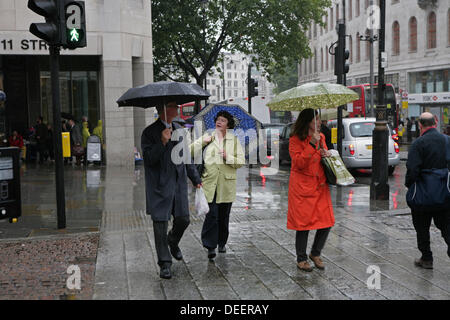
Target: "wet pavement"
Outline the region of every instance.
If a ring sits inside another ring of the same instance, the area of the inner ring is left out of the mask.
[[[286,221],[289,166],[282,166],[276,175],[271,175],[270,169],[244,167],[238,170],[237,198],[233,205],[230,220],[230,235],[226,254],[219,254],[214,263],[209,262],[200,240],[203,217],[194,213],[194,191],[190,187],[191,223],[179,244],[184,256],[184,261],[174,261],[172,268],[174,277],[170,280],[159,279],[151,219],[145,214],[144,175],[143,166],[135,170],[90,166],[86,169],[68,166],[65,170],[67,229],[56,230],[54,171],[53,165],[25,165],[22,174],[22,193],[23,215],[15,225],[0,221],[0,244],[19,238],[33,240],[91,234],[99,236],[92,299],[208,299],[415,299],[450,299],[450,265],[444,242],[435,226],[431,228],[433,254],[435,258],[433,271],[416,268],[413,262],[420,254],[416,247],[416,238],[405,196],[406,190],[404,186],[405,164],[403,160],[389,179],[390,200],[376,203],[370,201],[370,171],[354,174],[358,182],[348,187],[330,187],[336,221],[322,254],[326,269],[305,273],[297,269],[295,251],[295,231],[286,230]],[[380,288],[371,289],[369,284],[378,274],[372,270],[380,270]],[[90,300],[74,290],[74,298]],[[315,232],[310,232],[309,249]]]

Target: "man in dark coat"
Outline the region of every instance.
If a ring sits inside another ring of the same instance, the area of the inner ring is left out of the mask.
[[[39,116],[35,127],[36,133],[37,148],[39,155],[39,163],[42,164],[45,158],[46,160],[47,157],[47,141],[48,131],[47,127],[43,122],[43,117]]]
[[[72,154],[75,154],[76,160],[76,165],[79,166],[81,165],[81,155],[78,155],[74,153],[74,147],[76,146],[78,147],[82,145],[82,135],[80,130],[73,119],[69,119],[68,124],[68,128],[67,128],[70,133],[71,150]]]
[[[171,120],[178,115],[178,106],[174,103],[170,103],[164,108],[158,108],[159,119],[145,129],[142,134],[141,143],[144,161],[146,192],[146,211],[151,217],[153,221],[155,243],[160,269],[160,277],[167,279],[172,277],[170,268],[172,263],[171,255],[178,260],[182,260],[182,255],[178,245],[182,236],[190,221],[189,214],[187,176],[198,189],[201,185],[201,180],[194,164],[174,164],[171,157],[172,150],[180,141],[171,141],[172,131],[182,127]],[[171,231],[167,233],[170,216],[173,215],[173,226]]]
[[[321,125],[320,132],[324,134],[325,138],[325,140],[328,150],[334,149],[333,145],[331,142],[331,130],[328,128],[326,119],[321,122]]]
[[[436,120],[430,112],[424,112],[419,119],[419,124],[421,136],[414,141],[410,148],[406,165],[407,169],[405,180],[405,185],[409,188],[419,179],[422,169],[433,169],[450,168],[450,164],[446,157],[446,152],[444,152],[448,146],[446,142],[447,137],[439,133],[436,129]],[[420,267],[429,269],[433,269],[433,259],[430,244],[430,235],[429,231],[432,219],[448,246],[447,252],[450,259],[450,206],[445,206],[440,208],[414,209],[411,210],[413,224],[417,234],[418,249],[423,253],[421,258],[415,260],[415,264]]]

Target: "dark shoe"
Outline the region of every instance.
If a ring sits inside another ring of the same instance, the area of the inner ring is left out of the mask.
[[[226,249],[225,246],[219,246],[218,248],[218,252],[221,253],[226,253]]]
[[[323,270],[325,269],[325,267],[322,260],[321,261],[320,256],[312,256],[310,253],[309,257],[314,263],[314,264],[318,269]]]
[[[183,258],[180,248],[177,246],[170,246],[169,244],[170,251],[172,256],[177,260],[182,260]]]
[[[208,258],[211,260],[215,258],[216,256],[215,248],[211,249],[208,249]]]
[[[414,263],[416,266],[421,267],[425,269],[433,269],[433,261],[429,261],[423,260],[420,258],[415,260]]]
[[[171,279],[172,276],[171,271],[169,266],[163,266],[162,268],[161,266],[160,273],[160,278],[167,279]]]

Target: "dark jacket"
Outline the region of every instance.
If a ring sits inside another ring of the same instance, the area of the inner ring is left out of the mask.
[[[322,124],[321,123],[321,127],[320,132],[324,134],[325,138],[325,140],[328,150],[334,149],[333,144],[331,142],[331,131],[326,125]]]
[[[171,157],[172,150],[178,143],[182,143],[182,140],[176,141],[170,141],[164,146],[161,141],[161,132],[166,128],[162,121],[159,119],[142,131],[141,145],[144,161],[146,193],[146,213],[151,215],[153,221],[169,221],[172,211],[172,207],[174,204],[174,216],[189,216],[189,211],[187,177],[188,176],[194,185],[200,184],[201,180],[194,164],[182,164],[176,165],[172,162]],[[181,128],[179,124],[173,123],[172,124],[174,130]]]
[[[75,123],[72,128],[69,129],[70,134],[70,138],[72,146],[72,147],[77,144],[82,144],[82,136],[81,132],[79,128]]]
[[[412,184],[418,180],[422,169],[439,169],[447,167],[449,164],[446,159],[446,153],[445,151],[447,147],[446,142],[447,137],[433,128],[427,131],[420,137],[415,140],[411,146],[408,153],[408,159],[406,164],[407,170],[405,180],[405,186],[409,188]],[[450,153],[450,150],[446,151]]]

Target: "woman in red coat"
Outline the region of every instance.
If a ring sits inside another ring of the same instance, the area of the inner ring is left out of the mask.
[[[309,230],[317,230],[311,252],[309,256],[317,268],[324,269],[320,254],[324,246],[330,230],[335,221],[330,193],[325,174],[320,162],[321,158],[330,155],[327,149],[324,135],[320,133],[320,116],[312,109],[305,109],[300,114],[294,126],[289,143],[289,150],[292,161],[289,185],[288,204],[287,229],[296,230],[296,241],[297,267],[305,271],[313,271],[308,262],[306,252]]]
[[[24,145],[22,136],[15,130],[14,130],[12,135],[9,138],[9,145],[13,147],[15,147],[22,148]]]

